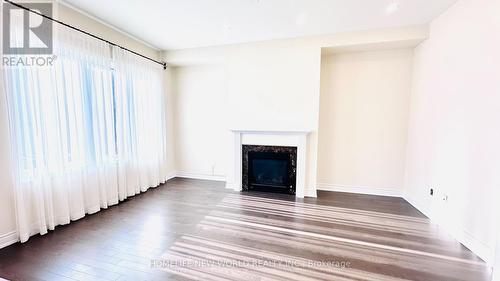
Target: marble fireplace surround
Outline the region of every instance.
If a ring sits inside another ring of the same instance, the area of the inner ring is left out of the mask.
[[[306,131],[263,131],[241,130],[231,130],[233,134],[233,139],[232,158],[230,163],[233,163],[230,168],[231,170],[227,178],[226,187],[238,191],[242,191],[242,145],[280,146],[297,147],[296,195],[296,197],[301,198],[305,197],[306,181],[307,137],[310,132]]]
[[[250,189],[251,181],[250,182],[251,177],[250,173],[251,169],[251,153],[259,152],[264,153],[270,153],[273,155],[279,154],[282,157],[286,155],[286,158],[278,158],[287,161],[287,180],[290,181],[290,185],[286,185],[286,189],[283,185],[279,192],[284,192],[284,190],[288,190],[288,193],[295,195],[296,189],[295,190],[296,178],[297,148],[288,146],[272,146],[250,145],[242,144],[242,152],[242,174],[243,172],[242,181],[242,190],[245,191]]]

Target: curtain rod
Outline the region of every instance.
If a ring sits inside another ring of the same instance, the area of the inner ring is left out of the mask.
[[[166,62],[162,62],[141,54],[118,44],[110,41],[98,36],[91,33],[58,20],[38,12],[30,9],[17,3],[13,2],[9,0],[2,0],[8,3],[17,7],[38,15],[44,18],[45,18],[62,25],[79,32],[87,35],[94,38],[105,42],[113,46],[119,47],[120,48],[133,54],[146,59],[163,66],[163,70],[167,68],[167,66]]]

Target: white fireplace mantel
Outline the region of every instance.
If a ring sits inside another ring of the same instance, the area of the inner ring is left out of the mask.
[[[232,168],[225,187],[238,191],[242,191],[242,145],[257,145],[280,146],[286,146],[297,147],[297,162],[296,185],[296,197],[303,198],[305,194],[306,179],[307,137],[310,131],[269,131],[247,130],[231,130],[233,134],[233,146],[232,161],[229,163],[233,163]]]

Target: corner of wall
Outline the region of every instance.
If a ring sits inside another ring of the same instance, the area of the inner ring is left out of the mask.
[[[443,226],[439,223],[437,219],[437,215],[427,206],[422,202],[405,191],[402,198],[409,203],[415,208],[422,213],[434,224],[438,226],[443,228],[443,230],[449,234],[460,243],[466,247],[486,262],[488,266],[492,266],[495,256],[495,249],[492,247],[479,240],[473,235],[467,231],[464,227],[447,227]]]

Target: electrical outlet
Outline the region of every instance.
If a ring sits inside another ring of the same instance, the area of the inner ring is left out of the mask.
[[[430,190],[430,195],[433,196],[434,194],[434,190],[432,187]]]
[[[443,201],[447,202],[449,198],[448,199],[448,195],[444,195],[442,199]]]

